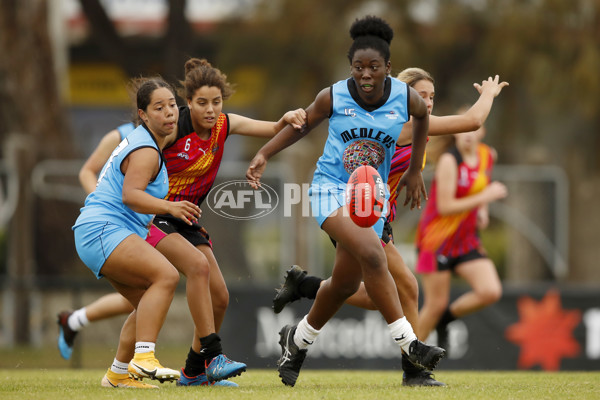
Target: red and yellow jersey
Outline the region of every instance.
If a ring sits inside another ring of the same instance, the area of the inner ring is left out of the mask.
[[[442,255],[449,258],[466,254],[471,251],[480,248],[481,244],[476,225],[477,217],[477,208],[455,214],[443,216],[439,214],[436,203],[437,199],[437,186],[435,178],[432,183],[428,201],[420,219],[417,231],[416,244],[420,254],[420,260],[423,254],[434,256]],[[457,158],[458,171],[456,197],[461,198],[481,192],[490,182],[493,165],[493,156],[490,147],[484,144],[478,144],[478,164],[472,168],[463,162],[459,152],[454,148],[449,152]],[[436,259],[429,257],[422,257],[427,258]]]
[[[189,111],[181,110],[178,137],[174,144],[164,149],[163,153],[166,160],[169,180],[169,189],[166,199],[172,201],[178,201],[187,200],[200,206],[214,183],[223,156],[224,144],[229,132],[229,121],[226,114],[220,114],[209,138],[205,140],[200,138],[192,128]]]

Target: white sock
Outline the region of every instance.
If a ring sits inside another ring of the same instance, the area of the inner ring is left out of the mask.
[[[111,366],[111,371],[118,374],[128,374],[128,363],[121,362],[119,361],[115,358],[112,365]]]
[[[135,347],[135,353],[143,353],[154,352],[155,350],[155,343],[151,342],[136,342]]]
[[[320,331],[313,328],[307,321],[307,315],[298,323],[294,337],[294,341],[297,346],[302,350],[313,344],[320,332]]]
[[[68,320],[68,324],[70,328],[74,331],[78,331],[85,326],[89,325],[89,321],[86,314],[85,307],[84,307],[75,311],[69,316]]]
[[[417,338],[412,328],[411,324],[407,321],[406,317],[403,317],[388,325],[391,333],[394,340],[402,349],[406,354],[409,354],[409,347],[412,342],[417,339]]]

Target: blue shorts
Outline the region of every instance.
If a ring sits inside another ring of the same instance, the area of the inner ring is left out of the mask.
[[[95,274],[99,280],[102,276],[101,269],[109,256],[120,243],[127,237],[135,233],[121,226],[108,222],[90,222],[74,227],[74,232],[76,249],[79,256],[86,266]]]
[[[346,206],[346,184],[337,184],[332,182],[318,183],[319,179],[314,179],[308,191],[311,203],[312,214],[316,219],[321,228],[327,218],[338,212],[348,213]],[[383,229],[386,219],[383,215],[387,215],[387,207],[385,207],[381,217],[373,227],[379,238],[382,238]]]

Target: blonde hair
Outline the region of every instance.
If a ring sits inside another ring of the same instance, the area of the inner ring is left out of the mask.
[[[430,73],[420,68],[416,67],[411,67],[403,70],[397,75],[397,79],[398,79],[406,83],[411,87],[412,87],[418,82],[422,80],[427,80],[434,84],[434,79]]]

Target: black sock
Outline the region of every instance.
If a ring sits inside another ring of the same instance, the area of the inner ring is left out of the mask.
[[[402,355],[402,368],[404,372],[408,375],[413,375],[417,374],[423,370],[423,368],[417,366],[412,363],[404,353]]]
[[[310,299],[315,299],[319,288],[321,283],[324,279],[314,276],[305,276],[303,280],[299,283],[298,287],[298,291],[301,296]]]
[[[203,354],[196,353],[191,347],[186,360],[184,371],[185,375],[189,377],[193,377],[205,373],[205,358]]]
[[[205,358],[208,362],[218,355],[222,354],[222,347],[220,342],[221,340],[219,336],[215,333],[214,333],[200,339],[201,347],[201,353]]]
[[[448,307],[443,314],[438,322],[437,326],[446,326],[451,322],[455,320],[456,320],[456,318],[451,312],[449,307]]]

